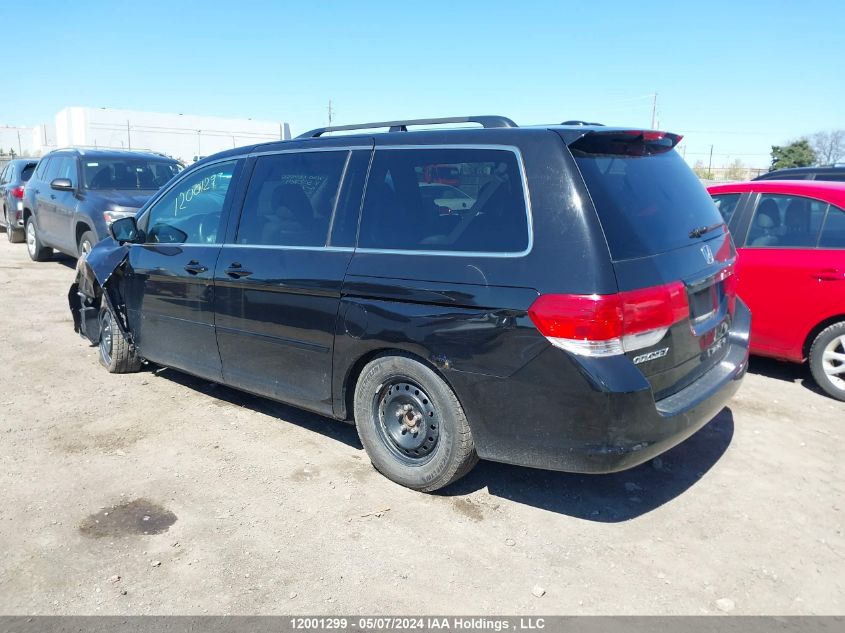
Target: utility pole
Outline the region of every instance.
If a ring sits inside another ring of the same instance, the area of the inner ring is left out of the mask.
[[[198,141],[197,150],[197,160],[199,160],[201,155],[201,131],[199,128],[197,131],[198,138],[197,141]]]
[[[18,129],[17,132],[17,137],[19,149],[19,155],[22,155],[22,151],[20,133],[20,129]]]
[[[128,119],[126,123],[127,129],[127,148],[131,150],[131,143],[130,126],[130,122]]]
[[[713,150],[713,146],[711,143],[709,156],[708,171],[708,175],[712,177],[712,160]]]
[[[658,94],[656,91],[653,95],[653,101],[651,121],[651,129],[656,129],[656,116],[657,98]]]
[[[332,101],[333,100],[329,99],[327,111],[328,111],[328,125],[331,126],[333,121],[334,115],[334,113],[332,105]]]

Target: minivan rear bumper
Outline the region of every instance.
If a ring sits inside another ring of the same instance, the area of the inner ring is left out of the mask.
[[[682,442],[714,418],[737,391],[748,367],[751,313],[738,298],[736,310],[728,337],[727,352],[720,362],[684,389],[656,402],[649,384],[628,358],[622,356],[598,359],[577,358],[557,349],[548,349],[515,374],[506,378],[465,375],[453,381],[468,415],[479,456],[491,460],[545,469],[597,474],[621,471],[641,464]]]

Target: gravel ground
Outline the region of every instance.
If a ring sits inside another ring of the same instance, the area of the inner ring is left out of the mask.
[[[65,296],[75,265],[67,258],[40,264],[29,261],[24,245],[9,245],[2,236],[0,254],[0,614],[285,614],[289,613],[476,614],[841,614],[845,609],[845,509],[841,443],[845,434],[845,405],[817,393],[805,368],[755,358],[740,394],[707,427],[654,462],[614,476],[578,476],[482,462],[468,477],[437,495],[416,494],[391,483],[373,471],[352,427],[164,369],[125,376],[108,375],[98,364],[95,351],[73,332]]]

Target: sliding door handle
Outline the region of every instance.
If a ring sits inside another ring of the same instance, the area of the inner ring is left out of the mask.
[[[237,279],[248,276],[253,274],[251,271],[244,269],[240,263],[235,262],[231,264],[224,272],[229,276]]]

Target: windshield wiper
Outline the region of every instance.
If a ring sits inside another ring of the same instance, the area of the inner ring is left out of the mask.
[[[711,231],[722,226],[725,223],[721,222],[708,226],[698,227],[691,230],[688,234],[690,238],[698,238]]]

